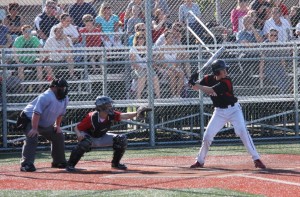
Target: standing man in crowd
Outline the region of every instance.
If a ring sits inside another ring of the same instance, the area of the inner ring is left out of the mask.
[[[89,14],[93,16],[94,19],[97,15],[96,12],[90,3],[87,3],[83,0],[77,0],[69,9],[69,13],[73,20],[73,24],[78,27],[84,27],[84,23],[83,23],[82,19],[84,15]]]
[[[70,172],[76,171],[75,166],[79,161],[85,152],[89,152],[92,147],[99,147],[112,146],[114,151],[113,154],[113,158],[111,162],[111,167],[117,169],[126,170],[127,168],[126,164],[121,164],[120,161],[124,154],[127,147],[127,139],[125,135],[119,134],[107,133],[110,129],[113,122],[118,122],[122,120],[131,119],[135,117],[139,119],[144,119],[146,111],[151,111],[151,108],[145,107],[139,107],[137,112],[122,113],[118,111],[115,111],[112,105],[113,101],[110,97],[104,96],[98,96],[95,102],[96,110],[88,113],[86,117],[74,128],[79,142],[76,147],[72,151],[68,163],[66,170]]]
[[[59,21],[56,17],[56,9],[57,9],[55,1],[49,0],[46,3],[45,11],[37,16],[35,19],[34,23],[36,28],[37,34],[40,40],[41,38],[42,42],[44,42],[46,41],[50,34],[50,31],[53,26],[59,23]]]
[[[68,92],[68,84],[66,80],[62,78],[55,78],[50,84],[50,88],[46,91],[40,95],[27,105],[18,117],[17,124],[17,128],[25,133],[26,137],[22,150],[21,166],[20,171],[27,172],[33,172],[37,170],[34,165],[36,149],[38,142],[38,135],[41,135],[51,142],[51,155],[53,159],[51,167],[54,168],[65,168],[66,164],[65,153],[64,136],[60,127],[63,115],[66,113],[66,108],[68,104],[69,100],[67,96]]]
[[[197,156],[196,161],[190,168],[203,168],[206,156],[209,150],[209,148],[215,136],[223,127],[227,122],[231,122],[233,125],[235,133],[239,136],[254,161],[255,168],[265,169],[266,167],[262,162],[258,153],[254,145],[251,137],[247,129],[240,104],[238,103],[238,99],[234,96],[233,89],[233,85],[230,77],[228,77],[228,73],[227,71],[228,67],[223,60],[215,60],[211,65],[213,74],[204,76],[204,78],[198,81],[199,74],[198,72],[193,74],[190,79],[189,83],[193,89],[193,90],[198,91],[200,90],[209,95],[213,103],[214,109],[213,115],[208,124],[203,136],[202,145]]]

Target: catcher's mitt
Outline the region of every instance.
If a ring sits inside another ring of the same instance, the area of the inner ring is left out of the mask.
[[[145,106],[140,106],[139,108],[138,106],[137,113],[137,117],[136,115],[137,119],[145,119],[146,115],[147,112],[152,111],[152,108]]]
[[[198,72],[194,73],[190,76],[188,83],[192,86],[194,86],[196,83],[197,80],[198,82],[199,74]]]

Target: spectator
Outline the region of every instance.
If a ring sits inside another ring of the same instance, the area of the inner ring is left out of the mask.
[[[161,35],[167,30],[170,26],[167,21],[168,20],[166,15],[165,15],[161,9],[157,9],[154,13],[154,19],[152,21],[152,39],[154,43],[155,43],[160,36]]]
[[[296,28],[296,30],[293,30],[294,36],[296,36],[297,35],[298,37],[297,32],[296,34],[297,27],[296,27],[300,20],[300,7],[298,6],[292,6],[291,8],[289,17],[291,26],[293,27],[291,28]]]
[[[167,79],[169,83],[171,89],[171,93],[173,98],[180,98],[183,87],[184,87],[185,75],[181,68],[180,69],[180,64],[176,63],[176,60],[178,60],[178,52],[174,51],[179,49],[174,45],[174,41],[175,36],[173,35],[172,31],[168,31],[166,32],[165,33],[165,44],[163,45],[159,48],[161,52],[159,56],[159,59],[166,61],[170,61],[168,62],[163,64],[162,68],[158,68],[159,72],[163,74]]]
[[[287,6],[281,1],[283,0],[269,0],[269,4],[270,2],[272,6],[275,7],[279,7],[281,12],[281,14],[284,18],[288,19],[289,15],[289,12]]]
[[[133,46],[133,41],[136,34],[138,32],[143,33],[146,37],[145,31],[146,33],[146,28],[145,23],[139,23],[135,25],[135,34],[130,36],[128,39],[128,46]]]
[[[168,4],[166,0],[153,0],[152,2],[152,6],[153,16],[155,12],[158,8],[159,9],[167,16],[167,19],[170,15],[170,10]]]
[[[63,28],[64,34],[71,38],[73,44],[78,42],[79,40],[79,33],[76,26],[72,25],[71,22],[72,20],[69,14],[67,14],[65,13],[60,16],[60,23],[57,24],[52,27],[50,31],[50,37],[56,36],[54,34],[54,29],[58,26],[64,27]]]
[[[83,24],[82,18],[85,14],[89,14],[93,16],[94,19],[97,16],[96,12],[93,7],[90,3],[87,3],[83,0],[76,0],[76,3],[72,5],[69,9],[69,15],[72,17],[74,25],[78,27],[84,27],[84,22]]]
[[[72,41],[71,38],[64,34],[64,28],[59,25],[54,27],[53,32],[54,30],[54,36],[49,37],[45,43],[44,48],[44,49],[48,49],[50,51],[45,51],[46,54],[49,54],[49,56],[44,57],[43,61],[49,60],[52,62],[67,62],[69,65],[69,70],[70,78],[74,80],[74,63],[73,56],[71,55],[63,55],[60,53],[68,53],[71,51],[68,51],[64,48],[69,48],[73,47]],[[52,69],[48,67],[49,73],[47,80],[48,78],[49,82],[52,77]]]
[[[135,6],[133,5],[140,6],[141,9],[140,18],[143,18],[144,20],[144,14],[143,14],[145,10],[145,6],[143,0],[131,0],[129,4],[127,6],[124,17],[124,26],[126,30],[127,28],[127,23],[129,19],[132,15],[132,7]]]
[[[131,16],[128,20],[127,24],[127,28],[126,32],[128,36],[130,36],[134,34],[135,33],[134,29],[135,25],[139,23],[143,23],[144,22],[143,18],[139,17],[141,16],[140,12],[141,14],[141,7],[136,5],[135,4],[132,8],[132,12]]]
[[[180,22],[176,22],[172,24],[171,31],[174,36],[175,40],[174,39],[174,44],[181,45],[182,43],[182,38],[183,38],[182,34],[183,30],[182,25]],[[166,40],[165,38],[165,34],[164,33],[159,36],[159,37],[156,41],[154,45],[157,47],[165,44]]]
[[[244,30],[244,26],[243,22],[244,23],[243,21],[245,16],[249,16],[253,18],[254,22],[254,27],[257,28],[257,26],[255,26],[255,23],[257,19],[257,11],[253,10],[248,10],[247,14],[243,17],[241,18],[238,29],[239,31]]]
[[[12,37],[9,33],[9,29],[4,25],[2,24],[2,20],[0,20],[0,48],[9,48],[11,46],[12,42]]]
[[[280,8],[276,7],[275,7],[273,8],[272,9],[272,17],[268,20],[265,23],[263,30],[264,35],[266,35],[269,33],[270,29],[276,29],[278,32],[278,41],[281,42],[285,42],[291,40],[292,36],[291,26],[288,20],[281,16],[281,13]]]
[[[42,47],[40,43],[38,38],[36,36],[32,36],[31,31],[32,33],[32,27],[29,25],[25,25],[21,27],[22,33],[22,35],[17,37],[14,42],[13,44],[13,48],[18,49],[25,49],[25,50],[21,51],[16,51],[15,59],[15,63],[18,64],[34,64],[37,59],[35,55],[34,54],[38,53],[35,51],[25,51],[29,48],[40,48]],[[22,66],[23,67],[18,67],[18,77],[22,80],[24,80],[24,67]],[[41,81],[43,77],[42,74],[42,67],[38,66],[36,67],[37,71],[37,78]],[[30,56],[20,56],[17,54],[33,54]]]
[[[55,17],[56,13],[56,5],[54,1],[50,0],[49,0],[46,2],[46,6],[45,11],[37,16],[34,21],[38,36],[42,41],[43,44],[47,39],[49,37],[51,28],[55,25],[59,23],[59,20]]]
[[[102,39],[104,46],[108,47],[115,46],[121,46],[121,40],[119,35],[115,35],[112,33],[118,32],[119,28],[119,18],[117,15],[113,14],[111,8],[109,4],[104,2],[101,6],[99,12],[99,17],[98,15],[95,19],[95,23],[96,27],[98,27],[102,29],[103,33],[108,34],[104,36],[103,35]]]
[[[232,28],[233,32],[237,32],[239,31],[238,26],[239,28],[240,19],[241,21],[242,17],[246,15],[249,9],[248,10],[249,1],[247,0],[237,0],[237,7],[232,10],[231,13],[231,18]]]
[[[284,50],[280,49],[278,49],[278,46],[266,45],[267,48],[269,48],[267,51],[267,49],[262,52],[262,56],[259,71],[260,80],[263,81],[265,80],[278,87],[281,94],[282,93],[283,94],[292,92],[291,89],[292,85],[292,81],[290,80],[286,71],[286,67],[287,65],[285,61],[285,58],[290,57],[290,51],[285,49]],[[274,43],[278,42],[279,38],[278,40],[279,32],[275,29],[270,29],[269,31],[267,40],[264,42],[269,43]],[[277,50],[270,50],[271,47]]]
[[[256,11],[257,18],[255,22],[254,23],[255,28],[258,29],[262,30],[264,26],[266,19],[267,21],[270,17],[270,13],[271,7],[272,7],[270,3],[264,0],[255,0],[250,3],[250,9]]]
[[[58,4],[58,0],[53,0],[51,1],[55,2],[56,9],[55,14],[56,18],[59,19],[60,15],[64,13],[63,7],[62,9]],[[44,13],[46,11],[46,7],[44,7],[43,10]]]
[[[146,47],[145,49],[146,42],[146,38],[144,34],[138,31],[135,35],[133,42],[133,46],[130,50],[130,59],[133,63],[132,64],[132,68],[134,72],[134,78],[137,78],[137,99],[141,99],[143,90],[145,88],[145,84],[147,80],[147,65],[146,63],[139,63],[141,62],[146,62]],[[160,89],[158,76],[156,74],[154,70],[153,73],[154,71],[153,79],[152,77],[154,84],[154,91],[156,95],[156,98],[160,98]],[[136,62],[135,61],[140,62],[138,63],[134,63]]]
[[[189,14],[189,11],[192,11],[201,21],[201,14],[199,5],[192,0],[184,0],[185,3],[181,4],[179,8],[179,22],[180,22],[187,25],[199,36],[201,36],[203,32],[203,27],[198,23],[194,17]],[[194,37],[193,37],[190,42],[190,44],[195,44],[196,39],[195,41]],[[189,22],[188,23],[188,24],[185,23]]]
[[[19,4],[17,3],[10,3],[8,7],[8,13],[9,13],[4,20],[4,24],[7,28],[8,27],[10,35],[11,35],[14,42],[15,38],[21,35],[22,35],[21,27],[23,26],[24,22],[24,21],[23,17],[18,14],[19,10]]]
[[[82,19],[85,26],[79,30],[80,34],[80,42],[82,42],[84,47],[98,47],[102,46],[102,42],[100,33],[103,31],[99,28],[95,27],[94,23],[94,19],[92,15],[88,14],[87,14],[83,16],[83,19]],[[93,55],[88,57],[88,60],[94,62],[100,58]],[[87,33],[94,33],[98,35],[83,35]],[[96,66],[93,64],[92,66],[95,72],[96,72]]]
[[[264,40],[262,31],[257,29],[254,27],[254,23],[255,19],[253,17],[246,15],[243,19],[244,26],[245,28],[237,33],[237,42],[247,48],[251,48],[253,46],[249,45],[251,43],[262,43]],[[243,74],[245,74],[248,76],[259,73],[258,72],[258,66],[259,62],[255,60],[250,60],[252,61],[241,61],[243,70]],[[247,51],[246,49],[246,52],[242,52],[240,57],[247,58],[255,58],[259,56],[260,54],[256,51]]]
[[[100,33],[102,32],[101,28],[95,27],[94,23],[94,19],[92,15],[88,14],[87,14],[85,15],[84,15],[82,20],[84,24],[84,27],[79,29],[80,37],[80,42],[84,42],[85,43],[84,46],[89,47],[100,47],[102,44],[101,36]],[[96,33],[100,35],[85,35],[84,35],[85,33]],[[83,34],[84,36],[82,36]]]

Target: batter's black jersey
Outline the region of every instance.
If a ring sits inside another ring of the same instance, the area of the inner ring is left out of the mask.
[[[238,99],[234,96],[232,82],[230,77],[222,78],[224,79],[216,80],[216,79],[214,75],[207,75],[200,81],[200,85],[205,86],[212,87],[215,92],[218,95],[216,96],[211,96],[211,97],[214,107],[226,108],[228,105],[232,105],[237,102]]]

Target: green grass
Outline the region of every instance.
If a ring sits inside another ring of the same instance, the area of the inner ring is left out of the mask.
[[[151,148],[129,148],[126,152],[124,158],[140,158],[145,157],[168,156],[188,156],[195,157],[199,149],[199,146],[184,146],[185,147]],[[300,154],[300,144],[270,144],[266,145],[256,145],[257,150],[261,154]],[[246,150],[243,145],[228,146],[212,145],[209,154],[212,155],[236,155],[247,154]],[[112,149],[97,149],[99,150],[94,150],[85,154],[82,160],[110,159],[112,155]],[[19,164],[20,160],[21,154],[20,152],[10,152],[6,153],[0,153],[0,165]],[[49,149],[44,151],[38,151],[36,155],[36,162],[51,162],[51,158]],[[66,153],[68,159],[71,150],[67,150]]]
[[[188,197],[194,196],[201,197],[208,197],[206,196],[213,197],[229,196],[240,197],[251,197],[259,195],[254,195],[226,190],[217,189],[213,188],[207,189],[163,189],[157,190],[159,189],[139,190],[117,190],[95,191],[90,191],[92,190],[87,191],[83,190],[75,191],[66,191],[68,190],[60,191],[62,190],[56,191],[35,191],[13,190],[8,190],[0,191],[1,197],[20,196],[31,196],[38,197],[61,196],[65,197],[80,196],[80,197],[87,196],[105,196],[109,197],[118,196],[138,197],[142,196],[149,197],[149,196],[154,197],[166,197],[170,196],[175,197],[173,196]]]

